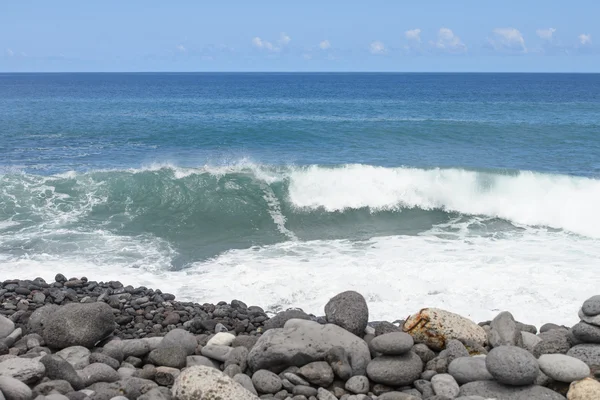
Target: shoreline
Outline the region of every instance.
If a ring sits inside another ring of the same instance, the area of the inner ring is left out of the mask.
[[[499,312],[492,321],[476,322],[449,310],[430,308],[419,309],[405,320],[389,321],[371,321],[368,303],[360,293],[348,291],[333,296],[324,306],[322,315],[311,315],[295,308],[282,311],[271,317],[260,307],[235,300],[214,304],[177,301],[175,295],[155,289],[125,285],[118,281],[100,282],[57,274],[50,284],[40,278],[32,280],[4,280],[0,286],[0,391],[7,400],[134,400],[208,400],[216,396],[223,400],[268,398],[302,400],[360,400],[537,399],[560,400],[566,398],[597,399],[600,391],[600,295],[586,300],[579,312],[580,322],[572,327],[548,323],[540,327],[517,321],[510,312]]]

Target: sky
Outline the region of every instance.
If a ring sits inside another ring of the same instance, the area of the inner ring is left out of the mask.
[[[311,1],[200,1],[130,0],[126,1],[4,0],[0,2],[0,72],[78,72],[227,71],[328,71],[445,72],[600,72],[600,0],[533,0],[377,1]]]

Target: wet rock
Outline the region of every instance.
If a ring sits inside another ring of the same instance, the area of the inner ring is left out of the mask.
[[[53,313],[46,323],[42,336],[49,347],[62,349],[71,346],[81,346],[91,348],[98,342],[112,333],[115,327],[115,319],[111,308],[104,303],[91,303],[87,304],[71,303],[61,307]]]
[[[325,309],[326,318],[328,322],[337,325],[354,334],[362,337],[368,322],[368,307],[364,298],[360,293],[353,291],[346,291],[335,296],[326,304]]]
[[[371,381],[391,386],[401,386],[410,384],[419,378],[423,368],[423,364],[420,358],[412,352],[397,356],[383,356],[377,357],[370,362],[367,367],[367,375]]]
[[[431,308],[426,308],[415,314],[410,316],[403,325],[403,331],[409,333],[413,338],[416,343],[425,343],[430,349],[440,351],[445,348],[447,342],[452,339],[465,340],[471,340],[483,346],[487,340],[487,335],[484,329],[472,321],[459,315],[441,309]]]
[[[516,386],[527,385],[533,384],[539,373],[539,368],[537,360],[530,353],[523,349],[512,346],[499,346],[490,351],[486,358],[486,366],[491,375],[499,382],[504,384]]]
[[[265,368],[267,369],[291,366],[301,366],[311,362],[323,360],[330,349],[336,346],[342,346],[349,355],[354,375],[364,375],[366,367],[370,359],[370,352],[365,342],[349,332],[333,324],[322,325],[317,322],[293,319],[288,321],[283,329],[272,329],[264,333],[250,352],[248,358],[248,363],[251,369],[256,370]]]

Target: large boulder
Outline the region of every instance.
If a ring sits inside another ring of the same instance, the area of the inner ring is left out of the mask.
[[[167,333],[159,344],[159,348],[166,348],[178,346],[183,348],[186,351],[187,355],[193,355],[197,346],[197,342],[195,336],[191,333],[182,329],[173,329]]]
[[[477,381],[465,384],[460,387],[459,397],[474,396],[480,396],[485,399],[506,400],[566,400],[563,396],[545,387],[533,385],[529,386],[512,386],[504,385],[494,381]]]
[[[215,399],[226,400],[258,400],[258,397],[246,389],[229,377],[221,372],[213,368],[204,366],[194,366],[185,369],[176,379],[172,389],[172,396],[180,400],[211,400]]]
[[[325,308],[326,317],[328,322],[337,325],[358,336],[363,336],[367,325],[369,316],[367,303],[363,296],[359,293],[354,291],[347,291],[339,294],[330,299]]]
[[[289,366],[295,366],[300,367],[311,362],[324,360],[328,351],[336,346],[343,347],[349,356],[353,375],[365,375],[367,365],[370,360],[370,351],[365,341],[342,328],[333,324],[322,325],[317,322],[297,319],[287,321],[284,328],[269,330],[262,335],[248,355],[248,364],[252,370],[267,369],[272,370],[285,368]]]
[[[34,333],[43,334],[44,329],[47,323],[50,319],[53,313],[60,309],[60,306],[53,304],[47,304],[35,310],[31,315],[28,320],[28,324],[27,329],[29,333]]]
[[[472,321],[457,314],[452,313],[445,310],[434,308],[425,308],[408,318],[403,325],[403,331],[409,333],[413,338],[416,343],[424,343],[430,348],[437,351],[443,350],[451,339],[457,339],[461,341],[472,341],[477,344],[483,346],[487,340],[487,335],[484,329]]]
[[[80,346],[91,348],[98,342],[112,333],[115,328],[115,319],[111,307],[104,303],[98,302],[96,303],[71,303],[63,306],[50,315],[43,331],[43,337],[49,347],[61,349],[72,346]]]

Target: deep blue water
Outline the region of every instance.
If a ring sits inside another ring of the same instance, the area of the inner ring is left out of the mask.
[[[235,249],[269,246],[280,243],[322,240],[367,240],[378,237],[427,235],[456,238],[458,232],[500,240],[530,227],[595,238],[600,237],[600,102],[600,75],[561,74],[160,74],[0,74],[0,262],[77,253],[85,261],[122,263],[126,266],[152,264],[179,269]],[[158,254],[149,259],[149,246]]]

